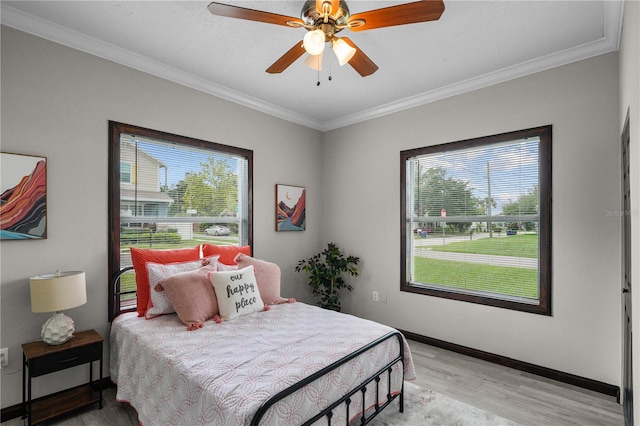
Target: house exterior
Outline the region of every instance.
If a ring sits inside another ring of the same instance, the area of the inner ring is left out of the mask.
[[[165,192],[161,191],[160,173],[162,169],[168,169],[166,165],[142,149],[138,148],[136,157],[136,148],[131,142],[121,142],[120,185],[121,191],[120,202],[120,210],[127,227],[145,227],[149,224],[144,221],[144,217],[167,217],[169,206],[175,201]]]
[[[21,402],[20,344],[37,339],[47,315],[30,312],[28,277],[61,269],[86,271],[88,303],[71,311],[78,330],[95,329],[104,336],[110,335],[107,319],[108,182],[107,133],[110,120],[254,150],[254,256],[277,263],[282,269],[282,295],[312,302],[311,293],[293,267],[332,240],[362,259],[361,275],[343,302],[344,311],[411,332],[612,385],[622,386],[621,224],[619,215],[605,213],[621,209],[620,137],[626,117],[630,116],[631,164],[632,275],[637,287],[640,276],[640,29],[640,2],[626,1],[620,51],[597,56],[327,132],[311,129],[11,28],[2,27],[1,54],[2,151],[48,157],[48,236],[45,241],[1,242],[1,347],[9,347],[10,365],[2,370],[2,408]],[[553,124],[553,316],[544,316],[400,292],[399,151],[482,136]],[[284,182],[306,187],[306,232],[284,235],[274,232],[274,184]],[[33,396],[37,398],[86,381],[84,375],[71,370],[39,381]],[[633,326],[640,329],[640,289],[633,292]],[[633,364],[640,367],[640,333],[633,334]],[[387,295],[387,304],[371,302],[372,290]],[[634,386],[640,390],[640,368],[634,368]],[[636,419],[640,419],[640,404],[635,403]]]

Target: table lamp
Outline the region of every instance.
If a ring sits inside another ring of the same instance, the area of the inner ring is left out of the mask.
[[[61,345],[71,338],[75,329],[73,320],[60,311],[83,305],[87,302],[85,271],[70,271],[62,272],[58,271],[54,274],[42,275],[30,278],[31,307],[33,312],[55,312],[42,327],[41,337],[43,341],[51,345]]]

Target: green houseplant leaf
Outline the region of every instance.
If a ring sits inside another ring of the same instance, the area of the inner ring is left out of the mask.
[[[326,249],[312,257],[305,259],[299,261],[295,269],[297,272],[304,271],[309,274],[309,281],[308,283],[312,290],[312,295],[321,297],[317,305],[323,308],[337,311],[341,310],[339,290],[346,289],[350,292],[354,288],[343,279],[342,274],[346,273],[357,278],[358,274],[357,265],[360,259],[354,256],[346,256],[335,243],[329,243]]]

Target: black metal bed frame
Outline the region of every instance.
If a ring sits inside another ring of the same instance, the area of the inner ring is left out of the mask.
[[[256,413],[250,426],[257,426],[261,419],[271,406],[298,390],[343,365],[353,359],[385,341],[392,338],[397,338],[399,345],[399,354],[385,366],[348,393],[330,405],[315,416],[304,423],[304,425],[310,425],[326,416],[328,425],[330,426],[334,410],[341,405],[345,404],[346,414],[345,418],[349,421],[350,415],[350,405],[354,396],[359,392],[362,398],[362,411],[360,419],[360,425],[366,425],[383,409],[399,397],[399,411],[404,412],[404,381],[403,377],[400,393],[392,394],[391,389],[391,375],[395,365],[400,364],[404,373],[404,356],[403,335],[398,331],[393,331],[383,336],[311,375],[301,381],[278,393],[263,403]],[[374,411],[367,417],[365,399],[367,387],[371,382],[375,382],[376,392]],[[380,405],[380,380],[384,373],[388,374],[386,401]]]
[[[346,411],[347,426],[349,426],[350,412],[350,405],[359,392],[362,400],[362,411],[359,425],[366,425],[396,399],[399,399],[399,412],[404,412],[404,341],[403,336],[399,331],[395,330],[366,345],[274,395],[263,403],[254,416],[250,424],[252,426],[258,426],[262,418],[273,405],[307,385],[342,366],[353,359],[361,355],[387,340],[394,338],[398,340],[399,354],[377,372],[303,424],[310,425],[325,417],[329,426],[335,410],[343,404]],[[119,314],[126,311],[120,309],[120,295],[135,294],[135,291],[120,292],[119,278],[125,273],[134,269],[128,266],[119,271],[110,282],[109,317],[110,322]],[[400,392],[393,394],[391,390],[391,375],[396,366],[401,367],[401,387]],[[375,385],[375,403],[371,412],[367,415],[367,409],[365,401],[367,389],[371,385]],[[387,373],[386,400],[380,404],[380,380]]]

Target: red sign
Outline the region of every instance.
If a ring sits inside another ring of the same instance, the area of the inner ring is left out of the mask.
[[[445,217],[447,216],[446,211],[447,210],[443,209],[441,211],[441,217]]]

